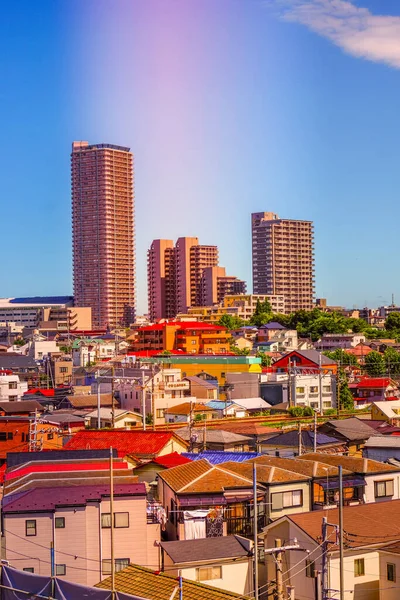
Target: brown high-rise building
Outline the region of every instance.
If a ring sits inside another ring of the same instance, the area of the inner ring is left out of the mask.
[[[73,281],[75,302],[76,306],[88,306],[92,308],[92,316],[93,328],[114,327],[120,325],[128,325],[135,320],[135,276],[133,156],[129,148],[108,144],[89,145],[88,142],[73,142],[71,158],[73,245]]]
[[[218,262],[218,247],[199,245],[198,238],[180,237],[174,246],[172,240],[154,240],[148,252],[148,293],[149,317],[153,321],[163,318],[172,318],[179,313],[186,313],[190,306],[199,305],[201,301],[201,291],[202,275],[205,268],[217,266]]]
[[[246,282],[234,276],[227,276],[225,267],[218,266],[216,267],[208,267],[204,269],[201,280],[201,303],[197,306],[211,306],[221,303],[226,295],[240,295],[246,293]]]
[[[313,223],[308,221],[281,219],[274,213],[265,212],[251,214],[252,228],[252,251],[253,293],[285,297],[285,308],[288,313],[302,309],[309,310],[313,308],[314,294],[314,261],[313,238]]]

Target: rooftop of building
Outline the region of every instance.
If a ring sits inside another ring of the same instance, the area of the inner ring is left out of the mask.
[[[169,408],[165,410],[165,414],[178,415],[188,415],[192,413],[205,412],[213,412],[214,409],[208,405],[204,403],[198,402],[197,403],[191,402],[185,402],[178,405]]]
[[[206,431],[206,440],[210,443],[233,444],[240,444],[248,441],[252,438],[229,431],[217,429],[207,429]],[[204,428],[196,428],[191,431],[187,427],[177,429],[178,434],[182,439],[189,440],[191,434],[196,436],[196,443],[203,443],[204,439]]]
[[[23,413],[35,413],[36,410],[39,414],[43,412],[43,408],[41,404],[35,400],[21,400],[12,402],[8,401],[0,401],[0,412],[3,412],[7,415],[15,415]]]
[[[338,477],[339,473],[338,467],[325,464],[318,461],[303,461],[296,458],[285,458],[270,456],[264,454],[250,461],[262,465],[267,465],[274,466],[310,477],[324,478],[329,477]],[[351,471],[343,468],[343,475],[350,475]]]
[[[156,323],[152,325],[144,326],[139,328],[137,332],[156,331],[161,331],[168,327],[174,327],[181,330],[209,330],[225,332],[226,328],[222,326],[217,325],[203,322],[195,321],[167,321],[169,322]]]
[[[248,540],[235,535],[219,537],[187,540],[161,542],[161,546],[164,551],[171,559],[176,564],[181,564],[195,562],[202,562],[226,559],[244,558],[250,556]]]
[[[32,306],[39,308],[45,306],[53,306],[69,304],[73,303],[73,296],[36,296],[34,297],[27,297],[5,298],[0,298],[0,309],[5,308],[28,308]]]
[[[314,461],[316,460],[321,463],[333,466],[341,466],[353,472],[358,473],[367,474],[389,472],[399,472],[399,468],[374,460],[360,457],[317,453],[308,453],[297,458],[300,460],[309,460]]]
[[[389,377],[364,377],[358,382],[356,382],[356,388],[381,388],[383,389],[389,386],[398,387],[395,381]]]
[[[115,589],[119,592],[127,594],[131,594],[149,600],[170,600],[174,597],[178,598],[178,582],[176,577],[165,573],[155,572],[147,568],[135,565],[130,565],[115,574]],[[225,600],[236,599],[240,600],[248,597],[189,580],[183,579],[182,584],[182,597],[186,600]],[[95,586],[104,589],[111,589],[111,578],[107,578]]]
[[[264,484],[273,483],[298,482],[307,482],[310,480],[310,476],[301,474],[274,466],[257,463],[256,472],[256,477],[258,482]],[[221,467],[242,476],[250,480],[253,480],[253,463],[246,462],[240,463],[231,461],[221,464]]]
[[[210,365],[214,364],[223,365],[261,365],[261,358],[250,356],[238,355],[234,355],[227,353],[211,355],[197,354],[188,354],[184,355],[180,354],[170,356],[166,355],[159,355],[152,357],[144,358],[144,362],[156,362],[154,363],[163,362],[171,363],[176,365],[181,364],[199,364]]]
[[[345,439],[347,441],[353,441],[364,440],[375,434],[374,430],[367,422],[356,417],[348,417],[350,418],[332,420],[328,421],[321,426],[325,431],[329,431],[333,433],[333,435],[339,435],[341,439]]]
[[[111,448],[116,449],[118,456],[122,457],[127,455],[138,456],[148,456],[150,457],[158,455],[170,440],[177,440],[183,445],[187,444],[176,432],[158,431],[154,431],[114,430],[115,431],[99,430],[86,430],[84,431],[78,431],[67,443],[64,447],[67,450],[102,449]]]
[[[256,452],[236,452],[222,451],[206,450],[199,453],[183,453],[183,456],[192,461],[196,461],[206,459],[210,464],[215,465],[224,463],[228,461],[237,462],[244,462],[256,458],[260,456],[260,454]]]
[[[297,448],[299,444],[299,434],[297,430],[295,431],[289,431],[270,438],[260,443],[264,445],[274,447],[292,447]],[[317,433],[317,441],[316,439],[317,446],[327,447],[332,446],[339,446],[342,442],[335,438],[321,433]],[[313,448],[315,432],[306,430],[301,432],[301,444],[303,448]]]

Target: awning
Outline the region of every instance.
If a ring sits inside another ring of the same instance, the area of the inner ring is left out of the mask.
[[[357,477],[350,479],[343,479],[343,488],[360,487],[366,485],[365,479],[361,477]],[[325,490],[339,489],[339,478],[330,478],[327,480],[322,480],[318,481],[319,485]]]

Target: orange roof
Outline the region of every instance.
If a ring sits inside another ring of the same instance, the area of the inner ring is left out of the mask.
[[[352,456],[332,455],[317,453],[308,453],[298,457],[298,460],[309,460],[313,461],[318,460],[321,464],[325,464],[333,466],[341,466],[351,471],[358,473],[396,472],[400,470],[398,467],[386,464],[370,459],[366,459]]]
[[[261,483],[274,483],[296,481],[304,480],[306,483],[311,477],[273,466],[265,465],[257,463],[257,469],[256,471],[257,481]],[[253,465],[249,462],[238,463],[231,461],[226,463],[222,463],[220,467],[227,469],[251,480],[253,477]]]
[[[213,409],[201,403],[195,403],[185,402],[165,410],[165,414],[188,415],[192,412],[212,412]]]

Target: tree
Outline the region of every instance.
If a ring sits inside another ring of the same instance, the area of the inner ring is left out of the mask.
[[[348,381],[345,373],[343,369],[339,369],[338,379],[339,377],[338,385],[340,386],[339,391],[339,410],[345,410],[349,411],[354,409],[354,399],[348,385]]]
[[[272,308],[270,303],[267,299],[262,303],[258,298],[256,305],[255,311],[249,321],[253,325],[259,327],[271,321],[273,317]]]
[[[342,366],[358,366],[358,362],[357,359],[354,355],[349,353],[342,349],[338,348],[333,351],[325,351],[324,354],[328,357],[335,361]]]
[[[384,355],[384,360],[387,373],[391,376],[398,376],[400,373],[400,353],[394,349],[389,347],[385,350]]]
[[[217,324],[224,327],[228,330],[233,330],[238,329],[243,326],[244,322],[242,319],[234,315],[227,314],[223,314],[225,315],[222,315]]]
[[[261,358],[261,366],[263,367],[267,367],[271,366],[271,358],[270,356],[265,354],[264,352],[259,351],[255,354],[257,358]]]
[[[385,327],[388,331],[395,330],[400,330],[400,312],[391,312],[386,319],[385,323]]]
[[[365,368],[368,375],[372,377],[378,377],[384,375],[386,370],[385,361],[384,357],[380,353],[376,351],[371,351],[365,358]]]

